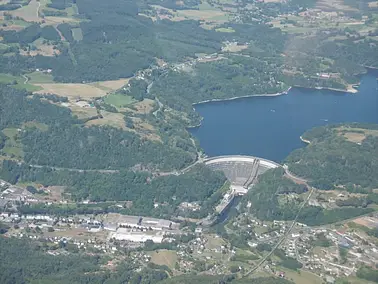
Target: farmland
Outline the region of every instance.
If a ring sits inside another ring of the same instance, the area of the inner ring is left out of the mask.
[[[132,97],[118,93],[114,93],[105,97],[104,100],[107,103],[113,105],[118,108],[121,108],[126,106],[136,101],[132,98]]]
[[[71,100],[78,100],[82,99],[85,100],[89,100],[93,98],[97,98],[102,97],[106,95],[106,91],[88,84],[77,84],[69,83],[71,84],[48,83],[36,83],[35,86],[42,88],[42,90],[35,92],[41,94],[46,93],[50,93],[55,94],[59,96],[67,97]]]
[[[37,91],[41,90],[41,88],[37,86],[33,85],[29,83],[25,83],[26,81],[27,80],[23,77],[19,76],[15,76],[8,74],[0,73],[0,83],[5,84],[11,85],[13,87],[19,89],[25,89],[31,92]]]

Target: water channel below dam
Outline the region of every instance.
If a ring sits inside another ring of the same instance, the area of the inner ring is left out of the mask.
[[[359,87],[359,92],[355,94],[325,90],[293,88],[285,95],[269,97],[252,97],[226,101],[212,102],[195,105],[195,109],[204,118],[200,127],[188,129],[200,142],[201,146],[208,156],[231,155],[250,155],[275,161],[280,163],[292,150],[305,146],[299,137],[306,131],[316,126],[330,124],[348,122],[378,123],[378,95],[377,84],[378,70],[371,70],[361,77],[361,83]]]

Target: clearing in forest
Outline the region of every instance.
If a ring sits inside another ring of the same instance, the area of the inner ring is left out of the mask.
[[[338,10],[345,11],[357,11],[357,9],[347,5],[345,5],[344,0],[319,0],[317,3],[316,8],[318,8],[327,11],[331,10],[332,11]]]
[[[9,139],[6,140],[4,148],[3,147],[2,152],[10,156],[12,156],[19,159],[22,159],[24,154],[23,151],[22,145],[17,136],[19,132],[17,128],[7,128],[2,131],[5,136]]]
[[[82,31],[80,27],[76,28],[73,28],[72,31],[72,35],[74,39],[74,40],[79,41],[80,41],[84,38],[83,37]]]
[[[54,45],[48,44],[43,43],[44,39],[40,38],[36,40],[31,44],[36,48],[35,50],[25,51],[22,49],[20,49],[20,54],[26,56],[38,56],[36,55],[48,56],[53,57],[51,56],[59,55],[60,53],[59,49],[57,49]]]
[[[45,84],[34,84],[40,87],[44,90],[37,91],[36,94],[43,94],[48,93],[66,97],[70,100],[85,100],[102,97],[108,93],[106,91],[91,85],[75,83],[49,83]]]
[[[96,125],[97,126],[105,125],[110,126],[117,128],[119,128],[125,130],[127,129],[125,124],[124,117],[122,113],[115,113],[103,111],[101,111],[102,118],[91,120],[85,123],[88,126]]]
[[[39,16],[39,12],[41,4],[42,3],[36,0],[31,0],[28,5],[22,7],[13,11],[10,11],[10,14],[15,17],[19,17],[23,19],[28,22],[39,22],[42,20]]]
[[[10,74],[2,73],[0,73],[0,83],[2,84],[6,84],[16,89],[25,89],[28,91],[32,92],[36,91],[41,90],[41,88],[37,86],[31,84],[25,81],[27,81],[28,80],[23,77],[19,76],[14,76]]]
[[[103,88],[104,90],[111,91],[115,91],[119,89],[128,83],[131,78],[122,78],[117,80],[101,81],[90,83],[90,85],[92,85],[98,88]]]
[[[135,102],[135,100],[130,96],[118,93],[114,93],[105,97],[104,100],[105,103],[110,104],[116,107],[117,108],[122,108]]]
[[[155,101],[150,99],[144,99],[143,101],[136,103],[133,104],[132,107],[131,111],[133,112],[134,111],[140,114],[147,114],[151,112],[154,108],[155,104]]]
[[[192,9],[176,10],[176,11],[157,5],[151,5],[157,12],[159,16],[160,20],[166,18],[172,21],[181,21],[189,19],[192,20],[198,20],[208,22],[215,22],[219,24],[229,21],[229,16],[227,12],[222,11],[219,9],[210,5],[206,2],[204,2],[197,7],[200,9],[196,9],[190,10]],[[159,13],[159,11],[164,11],[164,13]]]
[[[338,135],[345,137],[348,141],[355,143],[360,143],[364,140],[365,140],[367,136],[373,136],[378,137],[378,130],[374,130],[359,128],[354,128],[340,127],[336,129],[338,131]]]
[[[34,71],[36,72],[33,72],[25,75],[29,78],[29,83],[32,84],[39,84],[54,83],[53,78],[54,77],[50,74],[39,71]]]
[[[167,250],[159,250],[151,253],[151,262],[158,265],[165,265],[171,269],[174,269],[178,259],[176,252],[177,251]]]

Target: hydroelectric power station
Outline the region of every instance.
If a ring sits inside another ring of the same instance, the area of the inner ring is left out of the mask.
[[[234,198],[237,196],[246,194],[251,187],[257,182],[258,176],[270,169],[281,167],[281,165],[275,162],[261,158],[251,156],[233,155],[227,156],[220,156],[208,158],[204,160],[205,165],[206,165],[214,170],[218,170],[223,172],[230,183],[230,190],[226,193],[221,201],[216,208],[216,213],[220,216],[226,211],[233,202]],[[216,220],[210,217],[205,220],[203,220],[202,225],[212,225]]]

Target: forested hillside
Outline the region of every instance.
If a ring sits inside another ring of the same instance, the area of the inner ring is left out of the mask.
[[[283,169],[275,169],[267,172],[259,177],[259,183],[253,187],[243,199],[243,204],[244,210],[251,212],[260,220],[294,220],[298,213],[298,222],[313,226],[326,224],[335,222],[365,214],[374,211],[370,208],[364,208],[357,206],[354,208],[349,207],[345,208],[325,209],[318,207],[307,205],[300,211],[301,202],[304,202],[304,197],[299,195],[295,198],[287,199],[284,197],[291,193],[299,194],[307,192],[308,188],[303,185],[297,185],[286,177],[283,177]],[[246,205],[250,202],[250,206]]]
[[[303,135],[303,139],[311,141],[311,144],[304,148],[292,152],[286,160],[290,170],[297,175],[309,179],[312,185],[320,189],[332,189],[338,186],[342,187],[351,192],[369,192],[373,189],[378,187],[378,137],[376,134],[377,125],[353,125],[339,126],[327,126],[316,128],[307,132]]]
[[[67,108],[57,106],[42,100],[36,96],[29,98],[27,92],[18,90],[2,85],[0,95],[2,103],[0,109],[2,118],[1,122],[1,130],[8,128],[19,128],[26,122],[33,121],[46,124],[48,128],[43,130],[36,128],[27,128],[19,134],[19,138],[24,146],[23,149],[25,162],[38,165],[44,165],[67,168],[92,169],[110,169],[129,168],[137,164],[151,165],[152,168],[161,169],[179,169],[195,160],[195,149],[186,149],[194,152],[185,151],[179,147],[166,147],[160,143],[142,139],[134,133],[108,127],[83,127],[78,119],[72,116]]]
[[[6,151],[1,153],[7,157],[2,163],[0,177],[12,183],[23,182],[37,182],[46,185],[63,185],[68,186],[73,198],[77,200],[89,199],[95,201],[117,200],[121,201],[132,200],[134,205],[129,213],[144,214],[151,213],[155,202],[163,203],[168,202],[168,206],[161,212],[157,210],[154,214],[158,216],[170,212],[183,201],[204,201],[223,185],[225,179],[222,174],[214,172],[202,166],[193,167],[188,173],[180,175],[169,174],[161,177],[154,175],[155,170],[177,170],[193,162],[196,156],[196,150],[193,146],[189,147],[185,144],[178,144],[175,148],[169,144],[142,139],[137,134],[110,127],[84,126],[80,120],[72,116],[68,108],[60,107],[25,91],[21,91],[1,85],[0,97],[2,102],[0,106],[1,148],[6,146],[21,149],[19,157]],[[16,137],[8,137],[3,134],[10,129],[16,133]],[[138,165],[150,170],[136,172],[133,167]],[[19,158],[22,163],[6,159]],[[11,139],[16,139],[17,145],[11,144]],[[90,169],[99,171],[84,171]],[[110,168],[114,171],[107,172]]]
[[[103,259],[97,256],[90,256],[75,254],[65,254],[56,256],[48,255],[43,251],[47,249],[25,239],[20,240],[14,239],[8,239],[0,236],[0,260],[0,283],[5,284],[42,283],[58,284],[89,283],[95,284],[100,283],[155,283],[168,277],[165,271],[145,268],[137,272],[136,267],[129,263],[123,263],[119,265],[116,271],[111,271],[101,268],[102,265],[106,263],[106,258]]]

